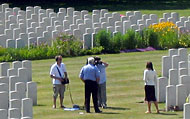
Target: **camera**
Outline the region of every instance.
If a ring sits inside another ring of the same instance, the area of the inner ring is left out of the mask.
[[[101,58],[99,57],[94,57],[94,63],[95,65],[102,64]]]

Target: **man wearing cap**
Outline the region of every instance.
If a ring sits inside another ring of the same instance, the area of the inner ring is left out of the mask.
[[[94,107],[95,112],[97,113],[101,113],[102,111],[99,110],[98,105],[97,92],[98,94],[98,85],[100,78],[100,73],[97,67],[94,66],[94,59],[95,58],[92,57],[88,58],[88,64],[82,67],[82,68],[79,75],[80,79],[85,83],[85,108],[87,113],[90,113],[90,98],[92,93],[92,95]]]

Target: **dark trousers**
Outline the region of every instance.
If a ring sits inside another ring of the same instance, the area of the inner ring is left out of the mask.
[[[90,98],[92,93],[92,95],[94,107],[95,112],[99,111],[98,104],[98,99],[97,95],[98,91],[98,85],[96,81],[86,80],[85,81],[85,108],[87,112],[90,112]]]

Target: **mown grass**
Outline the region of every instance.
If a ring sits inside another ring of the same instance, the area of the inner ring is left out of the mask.
[[[57,109],[52,109],[52,85],[51,80],[52,80],[49,76],[49,70],[50,66],[54,63],[54,59],[44,60],[32,61],[33,81],[37,82],[38,86],[38,106],[34,106],[33,111],[34,119],[178,119],[182,118],[182,112],[167,112],[161,111],[161,114],[155,114],[155,109],[153,105],[152,109],[154,114],[145,114],[146,108],[146,104],[142,103],[144,96],[144,82],[142,81],[143,73],[144,68],[147,61],[152,61],[156,70],[159,76],[161,73],[161,56],[168,54],[168,51],[151,51],[140,53],[141,52],[131,53],[111,54],[99,55],[104,61],[108,62],[110,66],[107,69],[107,85],[108,109],[102,109],[103,113],[101,114],[92,113],[87,115],[84,110],[74,111],[65,111],[59,108]],[[74,102],[76,104],[83,106],[84,102],[84,85],[78,77],[79,72],[81,68],[85,63],[88,56],[83,56],[81,57],[63,58],[63,62],[67,65],[66,66],[70,80],[70,86]],[[68,89],[65,94],[64,105],[67,107],[72,107],[69,95]],[[159,104],[160,110],[164,110],[165,106],[164,102]],[[91,108],[91,112],[95,112],[93,108]],[[84,114],[80,115],[79,112],[84,112]],[[59,106],[59,102],[57,99],[57,106]],[[91,103],[92,106],[92,100]]]

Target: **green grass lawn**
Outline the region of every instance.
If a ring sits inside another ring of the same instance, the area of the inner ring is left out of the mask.
[[[49,72],[50,66],[54,63],[54,59],[44,60],[32,61],[33,81],[37,82],[38,86],[38,106],[34,106],[33,111],[34,119],[182,119],[182,111],[176,112],[167,112],[161,111],[161,114],[156,114],[155,106],[152,106],[152,114],[145,114],[146,108],[146,104],[142,103],[144,96],[144,83],[142,79],[145,66],[147,61],[152,61],[156,70],[159,76],[161,73],[161,56],[168,54],[168,51],[152,51],[148,52],[138,53],[140,52],[132,53],[110,54],[103,55],[99,55],[103,60],[109,63],[109,67],[107,69],[107,85],[108,109],[102,109],[103,113],[99,114],[94,113],[93,107],[90,114],[86,114],[84,110],[74,111],[65,111],[59,108],[57,109],[52,109],[52,85],[51,80],[52,80],[49,76]],[[83,106],[84,102],[84,85],[78,77],[81,67],[85,64],[87,56],[83,56],[81,57],[63,58],[63,62],[67,65],[66,66],[70,80],[70,87],[72,92],[74,103]],[[67,107],[72,107],[72,105],[69,96],[69,91],[67,90],[65,94],[64,105]],[[165,103],[160,103],[159,108],[163,111],[165,107]],[[79,112],[84,112],[84,114],[80,115]],[[57,99],[57,106],[59,106],[59,102]],[[91,103],[92,106],[92,100]]]

